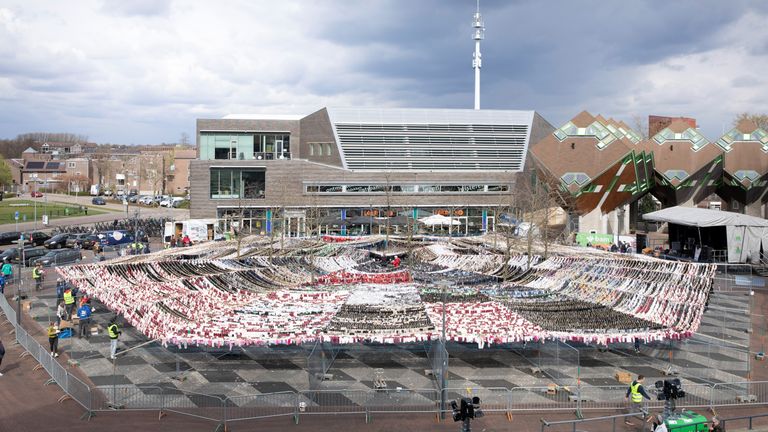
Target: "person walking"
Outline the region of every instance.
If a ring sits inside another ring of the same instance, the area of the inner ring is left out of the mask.
[[[0,295],[4,294],[4,290],[6,282],[5,277],[1,272],[0,275]]]
[[[110,358],[115,359],[117,348],[118,339],[122,332],[120,331],[119,327],[116,322],[117,317],[113,317],[110,321],[110,323],[107,329],[110,340],[110,354],[111,352]]]
[[[5,354],[5,349],[1,339],[0,342],[0,367],[2,363],[2,360]],[[3,375],[0,371],[0,377],[4,376]]]
[[[401,262],[400,257],[396,255],[393,261],[393,266],[394,268],[398,268]]]
[[[90,328],[92,309],[89,302],[86,302],[78,308],[77,315],[79,319],[79,331],[78,338],[82,339],[83,335],[86,339],[90,339]]]
[[[62,301],[58,303],[57,312],[57,319],[56,326],[60,328],[61,322],[62,320],[66,320],[66,309],[65,305],[63,301]]]
[[[49,325],[47,329],[48,339],[49,337],[50,353],[51,357],[59,357],[58,350],[58,343],[59,331],[58,327],[54,326],[54,322],[49,322]]]
[[[57,278],[56,285],[56,304],[62,303],[60,302],[63,301],[63,297],[66,286],[66,284],[61,278]]]
[[[10,284],[12,281],[12,277],[13,273],[12,266],[10,262],[4,262],[1,268],[0,267],[0,272],[4,277],[7,283]]]
[[[628,400],[628,410],[627,414],[633,414],[642,412],[644,398],[649,400],[651,399],[642,384],[644,380],[644,375],[638,375],[637,379],[633,381],[627,390],[625,398]],[[632,426],[633,425],[628,416],[625,420],[625,424]]]
[[[44,276],[44,272],[42,268],[42,264],[37,262],[32,272],[32,277],[35,284],[35,290],[38,291],[42,288],[42,285]]]
[[[75,310],[76,304],[75,296],[72,291],[71,287],[68,286],[65,290],[63,296],[65,305],[67,312],[66,316],[68,321],[70,320]]]

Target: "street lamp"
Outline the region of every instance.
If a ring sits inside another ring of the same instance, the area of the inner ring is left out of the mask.
[[[446,308],[447,288],[453,285],[452,281],[444,280],[440,280],[435,284],[440,287],[442,292],[442,306],[441,310],[442,314],[442,322],[441,341],[442,349],[440,358],[442,362],[440,372],[439,370],[441,383],[440,384],[441,395],[440,404],[440,413],[441,419],[445,419],[446,401],[447,398],[446,389],[447,384],[446,379],[448,356],[446,345]]]

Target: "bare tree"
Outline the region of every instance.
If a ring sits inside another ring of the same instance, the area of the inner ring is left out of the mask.
[[[733,125],[737,126],[740,121],[745,120],[751,121],[753,123],[759,128],[768,131],[768,114],[763,114],[743,112],[738,115],[733,121]]]
[[[632,125],[635,131],[641,136],[643,140],[649,139],[649,127],[647,117],[639,115],[632,115]]]

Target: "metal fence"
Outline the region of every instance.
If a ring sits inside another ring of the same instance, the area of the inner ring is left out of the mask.
[[[182,390],[170,385],[125,385],[99,386],[89,385],[69,371],[42,345],[22,327],[17,327],[16,339],[25,351],[23,356],[31,356],[51,377],[49,383],[57,383],[66,394],[62,398],[71,398],[85,409],[84,417],[103,411],[157,411],[160,418],[167,412],[211,421],[218,429],[225,428],[228,423],[275,417],[285,417],[297,422],[304,416],[345,414],[363,416],[370,422],[374,414],[430,413],[437,416],[450,410],[441,405],[441,392],[449,401],[462,397],[479,397],[484,411],[490,414],[506,414],[510,419],[513,412],[543,411],[580,413],[587,410],[616,411],[626,408],[626,386],[585,386],[576,381],[571,386],[554,384],[544,387],[485,388],[480,387],[424,389],[315,390],[232,396],[201,394]],[[699,384],[685,381],[684,388],[687,395],[676,404],[680,408],[688,408],[768,405],[768,381],[751,381],[710,384]],[[15,312],[4,296],[0,296],[0,308],[10,323],[15,326]],[[663,401],[654,400],[646,403],[649,410],[661,410]]]

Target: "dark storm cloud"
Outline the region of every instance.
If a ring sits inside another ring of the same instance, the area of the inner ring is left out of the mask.
[[[588,95],[621,91],[622,77],[613,77],[606,82],[594,82],[595,78],[612,70],[657,63],[677,56],[705,52],[716,47],[717,41],[713,36],[749,11],[765,9],[761,4],[713,1],[640,2],[572,1],[532,1],[482,1],[481,8],[486,26],[486,40],[482,41],[483,65],[482,75],[484,107],[503,108],[524,107],[561,112],[563,105],[571,107]],[[345,3],[345,12],[315,29],[318,36],[342,45],[356,45],[371,50],[357,65],[361,73],[380,77],[399,78],[396,91],[422,94],[409,100],[422,100],[450,95],[447,105],[470,106],[473,78],[471,66],[473,45],[470,24],[475,2],[429,0],[405,3],[396,1],[369,3]]]

